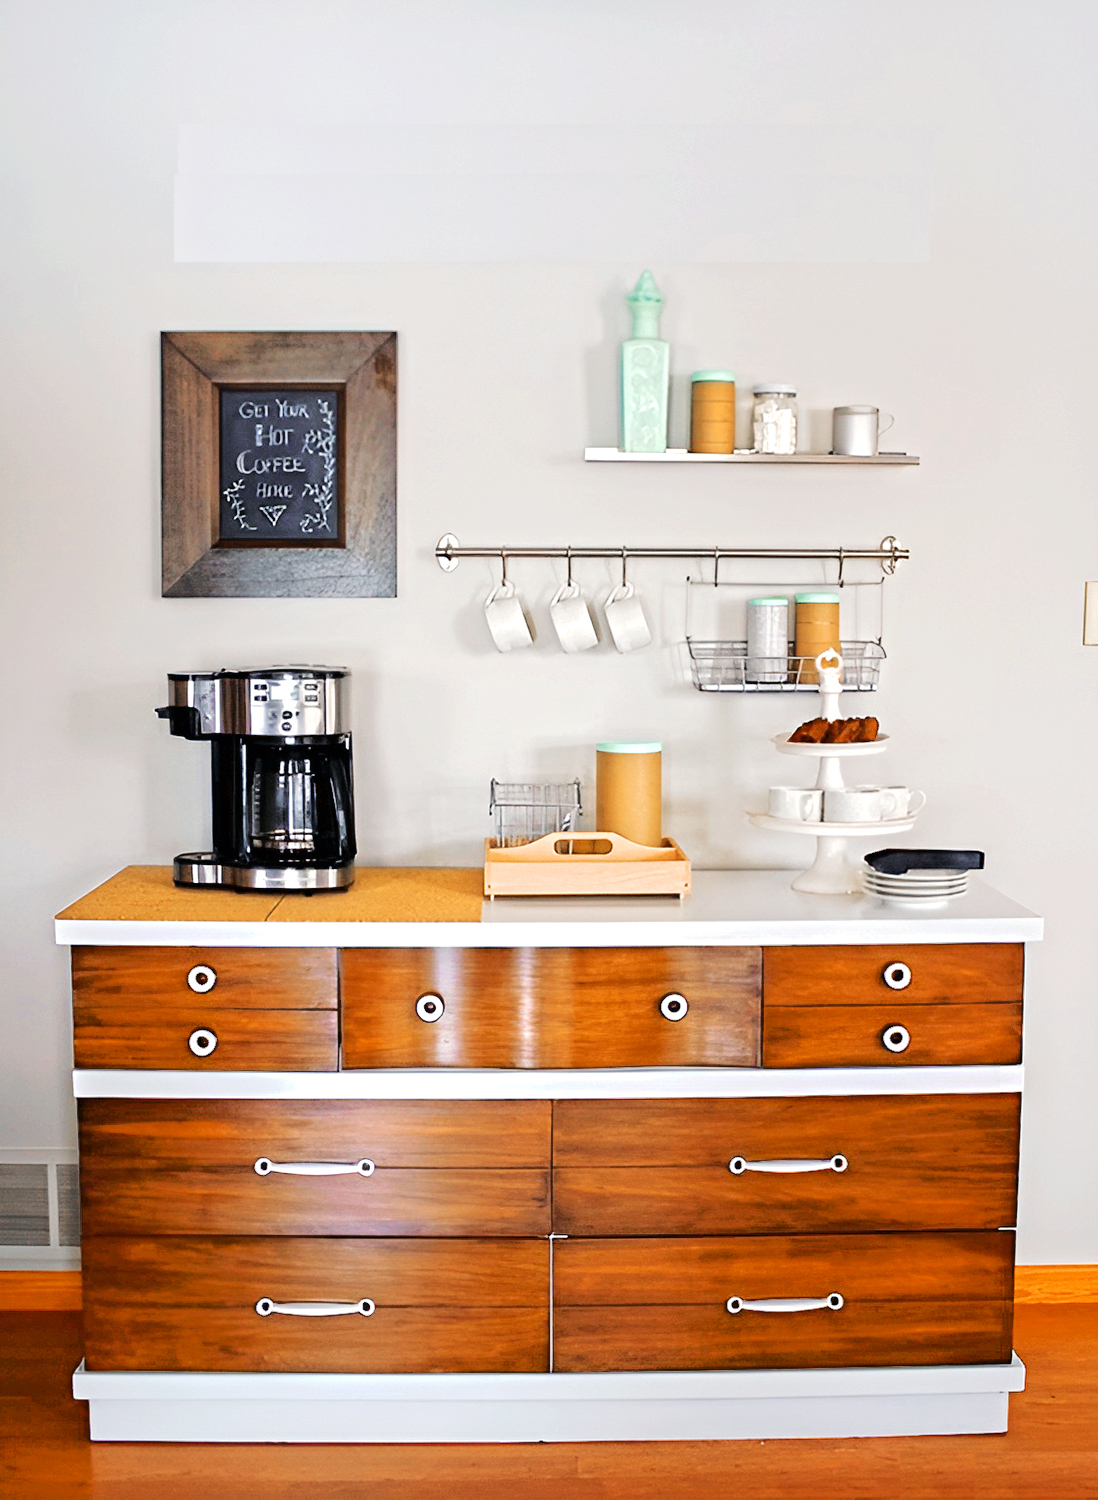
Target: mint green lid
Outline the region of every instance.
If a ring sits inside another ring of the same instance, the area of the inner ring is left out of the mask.
[[[776,596],[772,597],[763,597],[751,599],[748,602],[749,606],[770,606],[781,605],[788,606],[788,598],[784,596]]]
[[[596,745],[597,751],[601,753],[636,754],[662,753],[662,744],[658,742],[641,743],[631,742],[603,742]]]
[[[839,603],[840,599],[837,593],[797,593],[795,597],[795,603]]]
[[[725,370],[700,370],[692,373],[691,378],[692,382],[706,381],[735,383],[735,376],[732,372]]]

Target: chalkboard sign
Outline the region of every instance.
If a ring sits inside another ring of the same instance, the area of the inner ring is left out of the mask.
[[[188,331],[161,334],[162,468],[162,593],[174,598],[391,598],[396,596],[396,455],[397,335],[391,331]]]
[[[224,544],[281,546],[338,545],[342,535],[341,516],[339,391],[335,389],[229,389],[220,389],[220,445],[219,449],[220,541]]]

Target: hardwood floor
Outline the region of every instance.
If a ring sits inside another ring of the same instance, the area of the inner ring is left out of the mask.
[[[1015,1346],[1028,1367],[1029,1389],[1011,1400],[1011,1431],[1004,1436],[838,1441],[471,1446],[276,1446],[89,1444],[84,1406],[69,1396],[69,1378],[81,1351],[78,1313],[0,1313],[0,1492],[6,1500],[223,1500],[254,1496],[269,1500],[514,1500],[772,1500],[811,1496],[815,1500],[930,1500],[999,1500],[1039,1496],[1043,1500],[1098,1500],[1098,1305],[1021,1306],[1016,1313]]]

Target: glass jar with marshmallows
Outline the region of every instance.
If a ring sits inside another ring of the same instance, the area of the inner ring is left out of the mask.
[[[754,451],[762,454],[789,455],[796,453],[797,437],[797,418],[796,387],[771,383],[755,385],[753,389],[754,401]]]

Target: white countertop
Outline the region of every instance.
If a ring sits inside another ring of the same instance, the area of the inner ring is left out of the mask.
[[[1041,940],[1044,920],[972,876],[967,895],[927,909],[893,906],[866,895],[820,896],[792,891],[790,870],[695,871],[693,892],[685,898],[501,898],[483,902],[480,922],[303,922],[56,920],[57,943],[130,946],[311,947],[436,947],[783,946],[1016,942]]]

